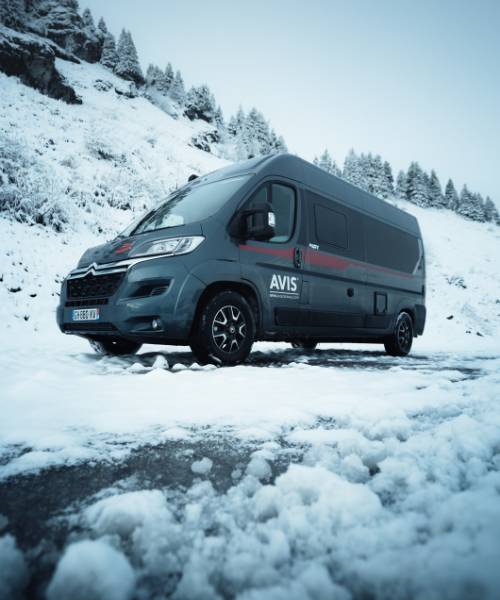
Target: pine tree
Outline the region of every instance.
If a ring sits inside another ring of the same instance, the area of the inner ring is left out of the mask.
[[[165,69],[165,83],[167,91],[170,89],[173,83],[174,79],[174,73],[173,68],[170,62],[169,61]]]
[[[242,132],[244,128],[246,119],[245,113],[240,105],[236,114],[232,116],[228,124],[228,133],[233,136],[235,136]]]
[[[438,208],[441,208],[445,206],[445,199],[442,193],[442,188],[436,173],[433,169],[431,172],[428,191],[429,205],[430,206]]]
[[[199,119],[207,121],[209,123],[213,121],[215,112],[215,100],[207,85],[203,85],[191,88],[186,97],[184,114],[191,120]]]
[[[3,24],[8,27],[15,29],[21,28],[24,22],[25,14],[24,4],[22,0],[0,0],[0,24]]]
[[[345,159],[344,163],[343,174],[343,178],[355,185],[359,187],[364,188],[365,183],[364,181],[361,157],[357,156],[353,149],[351,149]]]
[[[407,177],[406,173],[402,170],[400,170],[397,177],[395,193],[397,197],[407,200],[408,196],[407,189]]]
[[[484,207],[484,216],[486,221],[495,223],[500,224],[500,217],[497,209],[495,205],[488,195],[485,200]]]
[[[428,189],[430,180],[427,174],[423,172],[418,163],[412,162],[408,170],[406,180],[406,199],[415,204],[422,207],[428,206],[429,199],[428,198]]]
[[[226,128],[223,114],[222,110],[220,106],[218,106],[215,111],[214,116],[214,122],[217,128],[217,130],[221,133],[225,132]]]
[[[105,37],[108,32],[108,30],[104,20],[102,16],[99,20],[97,28],[101,32],[103,37]]]
[[[147,69],[145,81],[147,86],[153,88],[163,95],[167,95],[168,89],[166,82],[165,74],[157,65],[150,64]]]
[[[255,156],[266,155],[272,152],[273,150],[271,143],[271,139],[269,125],[262,114],[257,109],[252,108],[248,114],[246,121],[246,133],[247,143],[250,153]]]
[[[364,157],[362,164],[363,166],[363,176],[365,184],[365,188],[371,193],[379,197],[386,197],[385,180],[385,173],[383,164],[380,155],[373,156],[371,153]]]
[[[186,96],[183,78],[179,70],[178,70],[175,75],[174,79],[171,86],[169,90],[169,96],[177,103],[183,108],[185,102]]]
[[[284,153],[288,152],[288,149],[285,141],[282,135],[279,135],[274,145],[275,149],[278,153]],[[340,169],[335,165],[337,168],[339,178],[341,174]]]
[[[393,197],[395,193],[394,186],[394,179],[392,171],[392,167],[388,161],[384,161],[383,166],[383,192],[382,197],[387,198]]]
[[[459,202],[459,198],[452,180],[450,178],[447,183],[445,188],[444,203],[445,207],[451,210],[456,211],[458,210]]]
[[[484,221],[484,209],[482,205],[482,199],[480,195],[471,193],[465,184],[461,190],[459,207],[457,212],[463,216],[476,221]]]
[[[103,66],[114,71],[118,62],[118,56],[116,50],[116,46],[114,37],[111,33],[107,33],[104,38],[100,62]]]
[[[117,50],[118,58],[118,62],[115,69],[116,74],[125,79],[133,81],[138,84],[144,83],[144,79],[141,68],[139,64],[137,52],[130,32],[123,29],[120,35]]]
[[[89,8],[85,8],[82,14],[82,19],[84,26],[91,30],[94,34],[96,31],[94,20],[91,12]]]
[[[328,151],[329,150],[325,149],[321,156],[313,161],[318,167],[326,171],[331,174],[338,176],[340,176],[340,170]]]

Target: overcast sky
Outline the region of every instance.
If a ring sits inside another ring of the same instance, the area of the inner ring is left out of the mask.
[[[458,188],[465,182],[474,190],[500,201],[500,0],[307,0],[254,0],[245,3],[234,0],[105,0],[79,0],[81,8],[90,7],[96,20],[103,15],[110,30],[117,35],[123,26],[131,30],[144,69],[150,61],[164,67],[168,61],[181,70],[187,85],[208,83],[227,118],[241,103],[245,109],[256,106],[285,138],[290,150],[310,160],[326,147],[340,164],[351,146],[358,152],[380,153],[397,171],[417,159],[425,169],[435,168],[443,185],[451,175]]]

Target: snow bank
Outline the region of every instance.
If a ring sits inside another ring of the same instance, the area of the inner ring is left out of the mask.
[[[47,590],[47,600],[65,600],[69,597],[73,600],[126,600],[132,597],[135,581],[134,573],[129,563],[122,553],[100,540],[94,541],[83,541],[72,544],[67,548],[57,566],[56,570]]]
[[[20,597],[28,581],[28,570],[22,553],[17,547],[15,539],[10,534],[0,537],[0,597],[3,600],[15,600]]]

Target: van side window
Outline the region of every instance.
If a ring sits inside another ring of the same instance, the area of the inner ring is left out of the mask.
[[[244,209],[249,210],[267,205],[270,211],[274,212],[275,218],[275,235],[268,241],[272,243],[283,243],[288,241],[293,235],[296,209],[296,201],[295,192],[292,187],[286,185],[274,184],[266,184],[255,192],[250,199]]]
[[[326,243],[341,248],[347,248],[348,244],[347,223],[346,216],[341,213],[318,204],[314,206],[315,227],[317,240],[321,243]]]
[[[416,267],[420,256],[419,241],[416,237],[399,229],[369,217],[365,217],[366,221],[365,238],[366,236],[366,256],[368,262],[384,267],[408,273],[412,273]]]

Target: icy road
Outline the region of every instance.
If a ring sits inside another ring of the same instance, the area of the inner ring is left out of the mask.
[[[68,598],[258,598],[496,598],[500,589],[500,458],[499,355],[418,353],[402,360],[386,356],[375,347],[356,351],[325,346],[308,356],[282,345],[257,345],[248,365],[232,368],[198,367],[188,352],[147,347],[136,357],[104,358],[93,355],[82,340],[65,338],[58,345],[42,348],[34,360],[30,349],[3,357],[2,415],[0,430],[0,597]]]

